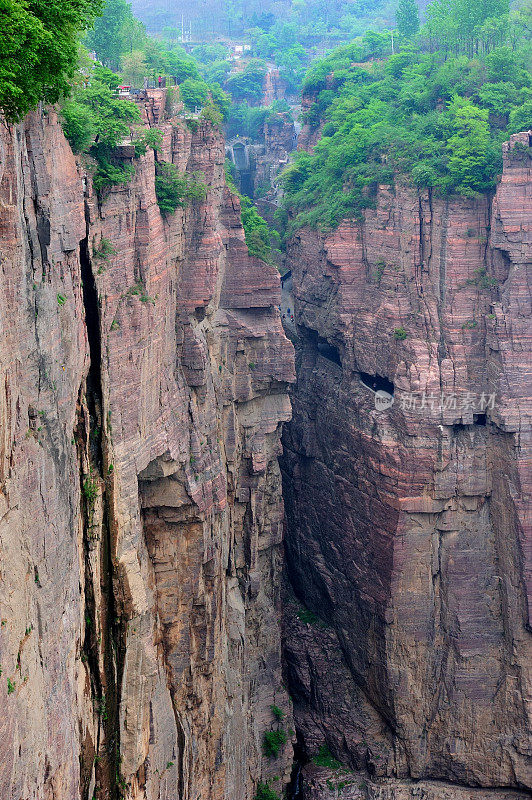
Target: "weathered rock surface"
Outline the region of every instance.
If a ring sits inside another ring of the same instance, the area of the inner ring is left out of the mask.
[[[279,586],[283,511],[278,455],[281,423],[291,416],[286,384],[293,379],[293,350],[280,327],[278,273],[247,254],[237,203],[223,183],[223,138],[204,122],[193,134],[182,121],[161,122],[165,102],[160,91],[146,107],[147,120],[157,117],[165,135],[161,157],[190,172],[203,173],[207,197],[164,219],[155,200],[153,152],[137,160],[134,180],[97,198],[81,162],[77,164],[54,114],[33,115],[15,129],[3,126],[0,138],[0,227],[2,234],[0,297],[0,647],[2,714],[0,718],[0,796],[6,800],[65,800],[122,795],[140,800],[253,798],[256,780],[289,777],[291,745],[272,761],[262,757],[262,735],[274,726],[270,704],[290,710],[281,682]]]
[[[531,377],[532,166],[526,134],[517,134],[504,149],[504,175],[494,198],[444,200],[403,187],[378,187],[375,210],[366,211],[363,223],[345,223],[326,238],[304,230],[291,243],[287,265],[292,268],[298,335],[298,380],[293,392],[294,421],[286,428],[284,461],[287,563],[292,595],[287,602],[285,649],[290,689],[303,748],[310,756],[326,741],[333,754],[353,770],[366,772],[375,797],[503,797],[504,791],[532,788],[531,749],[530,523],[532,382]],[[394,390],[394,403],[376,408],[374,389]],[[445,781],[445,791],[427,786],[416,781]],[[313,790],[304,797],[330,797]]]
[[[262,105],[266,106],[270,106],[274,101],[286,99],[287,89],[286,81],[282,77],[278,68],[269,68],[264,76]]]
[[[300,777],[301,792],[305,800],[361,800],[409,800],[414,797],[423,800],[520,800],[527,795],[517,791],[492,789],[488,790],[470,787],[465,787],[434,781],[419,781],[415,783],[391,779],[380,781],[378,784],[368,780],[367,774],[351,772],[340,769],[330,770],[310,763],[302,769]]]

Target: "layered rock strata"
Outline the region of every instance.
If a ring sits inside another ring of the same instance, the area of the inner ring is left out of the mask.
[[[247,254],[237,201],[224,186],[224,152],[222,136],[203,121],[192,132],[181,119],[162,121],[164,98],[153,96],[146,106],[146,120],[156,111],[165,137],[160,157],[207,184],[206,197],[164,218],[155,200],[153,151],[134,161],[135,178],[98,196],[92,189],[90,159],[75,160],[54,113],[35,113],[17,127],[2,126],[0,138],[0,223],[2,238],[0,297],[0,647],[2,714],[0,718],[0,796],[9,800],[127,797],[146,800],[253,798],[257,780],[287,780],[292,757],[289,743],[275,760],[262,756],[263,734],[277,726],[269,706],[290,710],[281,682],[279,635],[279,579],[283,512],[278,459],[281,423],[291,416],[286,386],[293,377],[293,348],[284,336],[279,317],[280,288],[277,271]]]
[[[298,337],[294,415],[283,439],[289,585],[285,654],[301,749],[307,759],[324,746],[364,783],[364,797],[503,797],[509,789],[524,797],[531,787],[531,641],[530,628],[532,383],[531,374],[532,167],[527,134],[517,134],[504,147],[504,171],[494,199],[444,199],[403,186],[379,186],[373,210],[365,211],[363,222],[346,222],[327,237],[305,229],[292,239],[286,264],[292,269]],[[304,797],[334,797],[322,781],[322,792],[309,788]]]

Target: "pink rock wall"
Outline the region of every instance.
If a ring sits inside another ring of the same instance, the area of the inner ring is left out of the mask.
[[[293,379],[293,350],[282,330],[278,310],[280,291],[277,270],[247,255],[237,201],[224,186],[224,140],[205,122],[193,133],[180,120],[162,121],[164,158],[200,178],[207,185],[207,197],[164,219],[155,200],[153,152],[134,162],[136,174],[130,183],[95,196],[86,157],[76,162],[53,113],[32,116],[15,129],[4,125],[0,139],[0,226],[3,236],[0,293],[0,616],[0,689],[5,711],[0,720],[0,796],[7,798],[70,800],[75,797],[114,797],[117,790],[128,798],[252,798],[257,779],[287,779],[291,762],[290,743],[274,761],[262,756],[262,736],[275,725],[269,706],[274,703],[289,713],[289,701],[281,684],[279,586],[283,510],[278,463],[281,424],[291,416],[286,384]]]
[[[456,786],[530,788],[530,618],[526,605],[530,577],[531,383],[530,291],[532,174],[526,134],[518,134],[504,148],[504,173],[495,198],[445,200],[400,186],[379,186],[375,209],[366,212],[363,223],[347,222],[326,238],[303,230],[292,241],[287,263],[292,269],[298,334],[298,380],[293,392],[294,418],[285,435],[285,501],[287,508],[287,553],[291,595],[286,634],[286,659],[297,724],[310,755],[325,741],[339,759],[368,778],[406,780],[405,796],[414,796],[409,779],[441,780]],[[394,405],[377,410],[371,384],[394,386]]]

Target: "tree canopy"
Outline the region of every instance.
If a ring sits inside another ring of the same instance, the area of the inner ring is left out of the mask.
[[[416,34],[419,29],[419,13],[416,0],[399,0],[398,6],[396,12],[396,21],[398,30],[401,35],[408,38]]]
[[[311,153],[299,152],[284,174],[285,208],[291,219],[291,228],[307,224],[328,228],[337,224],[341,219],[357,216],[374,203],[375,190],[379,183],[392,183],[403,179],[444,194],[453,192],[468,195],[493,190],[501,165],[501,144],[511,132],[532,127],[532,82],[529,34],[522,10],[509,16],[506,0],[482,0],[477,5],[459,0],[439,0],[428,11],[428,23],[413,40],[399,39],[400,52],[382,51],[392,43],[382,34],[375,34],[338,49],[312,66],[305,79],[304,90],[313,102],[304,115],[307,125],[321,131],[321,137]],[[463,24],[462,34],[454,38],[452,48],[445,32],[454,29]],[[497,36],[482,38],[487,19]],[[440,14],[442,27],[436,32],[433,21]],[[499,18],[486,16],[501,12]]]
[[[67,94],[78,64],[78,42],[80,34],[87,29],[101,9],[101,0],[0,0],[1,57],[0,62],[0,107],[8,121],[18,121],[41,100],[55,103],[63,94]]]
[[[99,60],[106,66],[115,70],[119,70],[121,54],[128,49],[133,49],[133,44],[135,28],[138,36],[140,31],[133,16],[130,3],[125,0],[106,0],[102,16],[97,19],[92,30],[88,33],[86,42],[87,46],[95,51]]]

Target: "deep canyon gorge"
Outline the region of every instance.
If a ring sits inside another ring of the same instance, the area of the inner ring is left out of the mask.
[[[402,181],[377,186],[374,207],[327,234],[303,227],[288,240],[285,265],[291,272],[295,325],[283,331],[278,270],[247,253],[238,198],[226,184],[224,133],[205,119],[190,127],[171,106],[165,89],[151,89],[140,103],[144,124],[163,131],[160,157],[190,175],[204,175],[207,195],[170,216],[161,215],[155,193],[155,156],[151,149],[136,160],[132,182],[96,194],[90,157],[74,156],[53,109],[42,107],[0,131],[0,616],[0,800],[253,800],[259,781],[298,800],[524,800],[532,790],[531,756],[532,418],[532,162],[528,132],[513,134],[503,146],[504,168],[494,195],[445,198]],[[264,735],[282,729],[284,739],[275,758],[264,750]],[[374,389],[385,389],[393,404],[378,408]],[[126,144],[120,158],[134,160]]]

